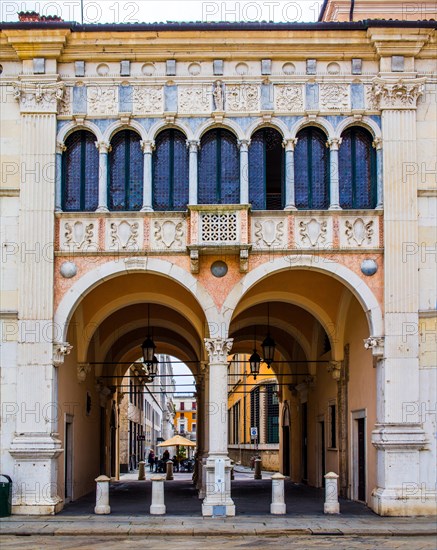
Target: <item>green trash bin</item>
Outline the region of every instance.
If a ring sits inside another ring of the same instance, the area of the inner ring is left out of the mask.
[[[12,497],[12,479],[6,475],[0,474],[0,478],[2,477],[7,479],[7,481],[0,480],[0,517],[6,517],[11,515]]]

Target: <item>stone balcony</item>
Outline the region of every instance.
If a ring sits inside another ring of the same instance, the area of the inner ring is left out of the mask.
[[[56,213],[58,240],[57,255],[63,256],[78,255],[101,255],[190,254],[192,272],[198,272],[199,256],[203,254],[238,254],[240,258],[240,271],[246,272],[250,253],[277,253],[301,250],[308,253],[382,251],[383,240],[382,229],[383,214],[381,210],[291,211],[251,211],[249,205],[193,205],[188,207],[188,212],[118,212],[104,213],[98,212]]]

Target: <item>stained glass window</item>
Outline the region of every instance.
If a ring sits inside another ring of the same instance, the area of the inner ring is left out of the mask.
[[[236,138],[230,131],[219,128],[208,131],[202,138],[198,158],[198,200],[199,204],[238,204],[240,199],[239,180],[239,151]]]
[[[258,209],[279,210],[283,208],[284,158],[284,151],[282,145],[282,137],[280,133],[272,128],[263,128],[254,133],[251,139],[251,143],[249,149],[249,201],[254,209]]]
[[[65,142],[66,150],[63,156],[63,166],[62,173],[63,177],[62,208],[65,211],[94,211],[98,206],[99,153],[95,145],[96,138],[91,132],[84,130],[79,130],[69,135]]]
[[[329,150],[326,146],[327,137],[320,129],[313,127],[307,127],[300,131],[297,136],[298,140],[295,149],[294,157],[295,175],[295,191],[296,205],[298,209],[327,209],[329,206]]]
[[[365,129],[358,127],[349,127],[342,135],[342,141],[339,151],[339,175],[340,197],[340,206],[344,209],[373,209],[376,205],[376,153],[372,145],[373,140],[371,134]]]
[[[189,153],[186,143],[186,137],[182,132],[173,129],[169,129],[161,132],[157,137],[155,143],[155,149],[153,157],[153,206],[154,210],[172,210],[176,211],[185,210],[188,202],[189,192]]]
[[[109,209],[115,211],[135,211],[141,209],[143,200],[143,155],[140,144],[141,138],[137,133],[130,130],[124,130],[115,134],[111,141],[111,151],[109,154],[109,182],[108,205]]]

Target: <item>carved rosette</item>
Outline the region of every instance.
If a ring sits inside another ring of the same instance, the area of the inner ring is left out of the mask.
[[[88,114],[92,116],[107,115],[114,115],[118,114],[118,87],[114,86],[89,86],[87,89],[87,96]]]
[[[302,112],[304,109],[303,85],[278,85],[274,87],[275,103],[275,108],[277,111],[296,112]]]
[[[185,226],[183,221],[178,219],[173,220],[169,219],[164,220],[155,220],[153,226],[154,230],[153,232],[152,247],[167,250],[175,249],[180,250],[185,246],[184,239],[185,241]]]
[[[162,113],[164,109],[163,98],[163,88],[154,86],[135,86],[133,89],[133,114],[139,114]]]
[[[320,84],[320,106],[322,110],[344,110],[349,108],[349,85],[344,84],[329,83],[331,84]]]
[[[178,86],[178,111],[181,113],[210,113],[212,109],[211,102],[211,98],[212,96],[210,86]]]
[[[285,220],[265,219],[254,219],[252,228],[253,236],[253,243],[255,248],[278,248],[286,246],[285,240]]]
[[[63,222],[63,227],[61,232],[64,238],[61,249],[70,251],[75,250],[94,252],[98,250],[97,234],[95,230],[95,223],[89,223],[89,220],[71,220]]]
[[[233,112],[251,112],[260,110],[260,91],[259,86],[250,84],[244,84],[240,85],[231,85],[226,88],[226,110]]]
[[[53,343],[53,364],[57,367],[63,364],[66,355],[69,355],[73,347],[73,346],[66,342],[60,343]]]
[[[371,88],[375,103],[382,109],[412,109],[416,108],[419,97],[423,94],[425,79],[400,79],[395,81],[384,80],[378,77],[373,80]]]
[[[227,357],[232,347],[233,343],[233,338],[226,339],[224,338],[205,338],[204,340],[206,349],[208,353],[209,359],[209,364],[220,364],[227,363]]]
[[[65,84],[58,82],[47,83],[29,82],[22,82],[13,85],[14,91],[14,97],[20,104],[20,109],[22,113],[50,113],[55,114],[58,112],[59,104],[64,95]]]

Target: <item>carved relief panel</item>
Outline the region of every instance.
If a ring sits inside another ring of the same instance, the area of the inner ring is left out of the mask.
[[[295,242],[297,248],[312,249],[330,249],[333,245],[333,221],[331,216],[320,216],[318,215],[313,217],[302,217],[298,216],[294,218],[295,222]]]
[[[183,113],[210,113],[212,109],[212,96],[211,87],[206,85],[201,86],[178,86],[178,112]]]
[[[87,111],[90,116],[94,116],[113,115],[118,114],[118,86],[87,86]]]
[[[243,84],[239,85],[228,85],[226,88],[226,98],[225,105],[226,111],[233,112],[252,112],[260,110],[260,88],[258,85],[250,84]]]
[[[349,89],[349,85],[345,84],[329,83],[329,84],[320,84],[320,106],[321,110],[347,110],[350,108]]]
[[[184,218],[156,218],[151,220],[151,227],[150,244],[152,250],[163,250],[176,251],[185,250],[186,244],[186,222]]]
[[[124,218],[108,218],[105,222],[105,249],[120,252],[128,251],[131,252],[141,250],[143,246],[143,223],[142,219],[138,218],[122,219]]]
[[[288,226],[287,219],[285,216],[281,218],[261,217],[263,218],[252,217],[252,228],[251,236],[253,249],[268,249],[272,250],[285,249],[287,248],[287,242]]]
[[[60,249],[64,251],[75,252],[73,251],[90,252],[95,252],[99,250],[98,241],[98,221],[93,219],[78,219],[70,218],[68,219],[60,220]]]
[[[163,88],[156,86],[133,86],[133,114],[138,115],[156,113],[162,113],[164,109],[163,98]]]
[[[274,85],[275,110],[281,112],[302,112],[304,109],[304,86],[299,84],[292,84],[288,85]]]
[[[340,246],[346,248],[377,248],[379,245],[379,217],[358,217],[341,217],[339,225],[340,237]]]

